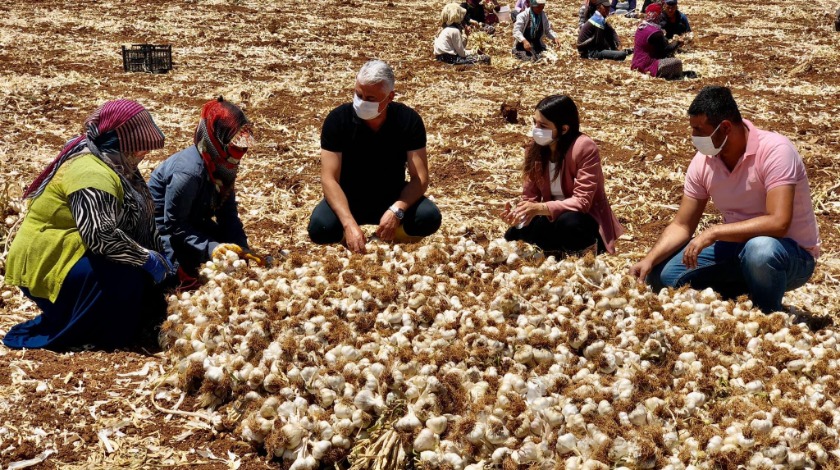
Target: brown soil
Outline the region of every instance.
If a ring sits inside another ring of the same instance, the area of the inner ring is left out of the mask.
[[[430,193],[445,212],[444,236],[462,222],[471,225],[467,233],[496,238],[505,227],[494,215],[504,200],[519,193],[522,151],[535,102],[549,93],[569,93],[580,106],[583,130],[599,143],[611,203],[628,232],[612,262],[625,263],[642,256],[670,221],[681,196],[684,171],[693,153],[685,110],[702,85],[726,84],[732,88],[745,116],[759,126],[783,133],[796,144],[808,168],[825,254],[810,291],[820,299],[815,307],[792,298],[801,307],[837,312],[840,230],[840,190],[837,186],[837,157],[840,153],[840,75],[837,70],[840,35],[830,30],[832,18],[791,9],[788,1],[686,3],[680,7],[690,16],[696,39],[681,56],[687,69],[699,72],[698,80],[671,82],[647,79],[629,69],[629,62],[581,61],[573,47],[578,2],[554,3],[547,8],[562,43],[553,62],[519,63],[509,57],[510,27],[502,27],[487,48],[494,61],[490,67],[454,68],[432,60],[430,53],[441,3],[327,0],[304,4],[240,1],[227,3],[200,0],[91,2],[36,0],[0,3],[4,26],[0,34],[0,60],[5,66],[0,88],[0,177],[20,188],[31,181],[68,139],[80,131],[84,118],[107,98],[133,97],[150,109],[167,137],[165,149],[151,154],[141,167],[146,175],[167,156],[191,144],[201,103],[219,94],[242,104],[258,128],[259,146],[247,155],[238,184],[240,209],[252,246],[277,256],[285,248],[308,256],[305,228],[310,211],[321,197],[318,154],[320,126],[330,109],[351,99],[354,73],[370,57],[389,61],[397,73],[397,99],[414,107],[423,116],[429,135]],[[35,468],[109,468],[133,464],[149,469],[188,464],[197,468],[228,468],[225,463],[202,456],[206,449],[224,460],[231,451],[247,469],[278,467],[228,434],[199,429],[180,441],[191,420],[157,411],[150,402],[154,392],[149,376],[119,376],[151,365],[152,372],[169,369],[165,353],[14,351],[0,347],[0,415],[0,459],[3,464],[35,457],[49,447],[58,451]],[[172,44],[175,68],[165,75],[123,73],[119,46],[143,42]],[[37,313],[18,293],[0,305],[0,332]],[[628,48],[637,20],[610,18]],[[110,439],[118,447],[109,453],[97,433],[128,420]],[[519,101],[517,113],[503,115],[502,104]],[[189,396],[178,409],[190,411],[197,409]],[[170,409],[176,402],[160,399],[159,404]],[[35,392],[39,382],[46,383],[47,392]]]

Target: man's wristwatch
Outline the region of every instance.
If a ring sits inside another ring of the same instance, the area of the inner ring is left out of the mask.
[[[398,220],[402,221],[404,217],[405,213],[404,210],[403,210],[393,205],[389,207],[389,210],[393,213],[394,213]]]

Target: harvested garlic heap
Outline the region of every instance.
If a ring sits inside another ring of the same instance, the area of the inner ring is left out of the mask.
[[[833,328],[814,334],[780,314],[763,315],[748,302],[720,301],[712,291],[642,291],[629,275],[611,272],[597,257],[559,261],[543,258],[525,244],[494,240],[486,247],[464,238],[424,245],[372,245],[367,255],[350,255],[341,247],[321,247],[307,260],[295,253],[272,270],[253,269],[230,253],[205,265],[202,272],[210,281],[197,292],[170,298],[170,314],[160,336],[178,371],[169,384],[200,393],[200,403],[229,418],[218,420],[293,469],[312,469],[338,462],[353,469],[399,469],[407,467],[460,469],[505,468],[660,468],[773,467],[810,468],[839,465],[840,385],[836,376],[840,346]]]

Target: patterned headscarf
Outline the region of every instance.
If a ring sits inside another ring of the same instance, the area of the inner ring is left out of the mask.
[[[87,150],[113,168],[123,181],[138,191],[148,193],[148,189],[137,168],[137,162],[132,153],[160,149],[164,144],[164,135],[156,125],[148,111],[136,101],[122,99],[106,102],[85,120],[83,134],[70,140],[55,159],[51,162],[24,192],[24,198],[34,198],[42,193],[61,165],[69,159]]]
[[[645,17],[644,22],[657,25],[662,12],[662,8],[661,4],[657,3],[653,3],[649,5],[645,11]]]
[[[230,194],[233,189],[240,161],[247,149],[228,145],[239,133],[242,128],[250,124],[242,109],[220,97],[206,103],[202,108],[200,121],[196,130],[194,141],[204,161],[209,175],[221,197],[221,202]]]

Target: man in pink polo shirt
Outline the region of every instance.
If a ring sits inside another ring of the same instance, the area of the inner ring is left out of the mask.
[[[784,136],[756,128],[752,123],[742,118],[730,89],[718,86],[707,86],[700,91],[688,109],[693,142],[698,151],[687,169],[682,201],[676,216],[647,255],[630,269],[639,280],[646,280],[655,289],[688,285],[696,289],[712,288],[725,297],[747,294],[763,312],[781,311],[784,292],[803,286],[813,273],[820,243],[805,167],[794,145]],[[694,236],[697,227],[710,197],[723,216],[725,223],[711,226]]]

